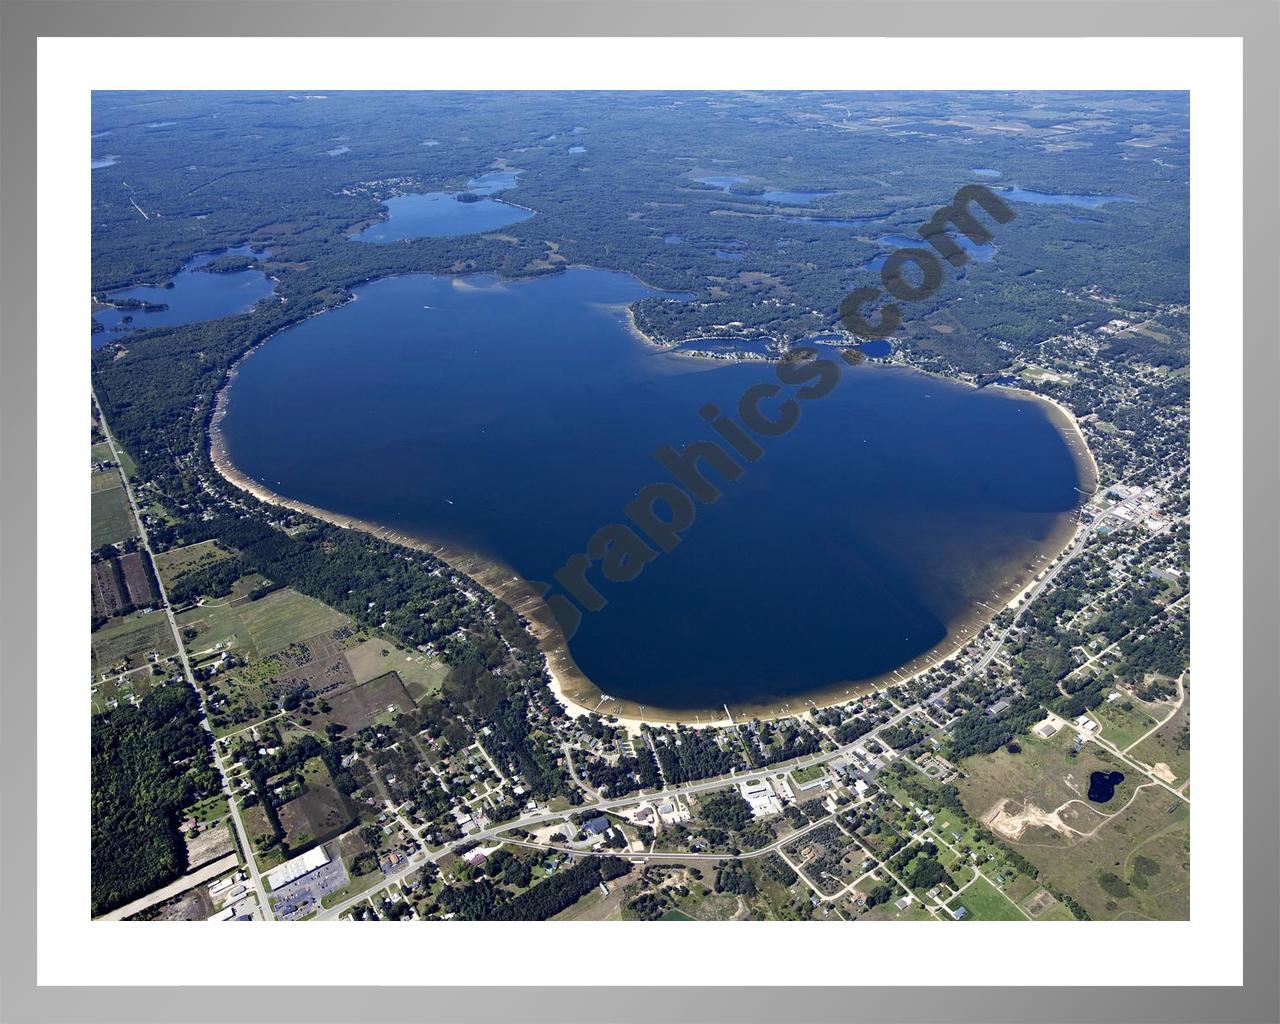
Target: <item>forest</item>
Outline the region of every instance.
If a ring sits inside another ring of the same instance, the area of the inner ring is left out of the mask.
[[[186,686],[163,686],[138,702],[92,718],[91,886],[93,915],[102,914],[153,890],[181,875],[187,868],[186,847],[178,826],[178,812],[199,798],[220,790],[220,779],[210,763],[210,736],[201,726],[202,717],[195,691]]]

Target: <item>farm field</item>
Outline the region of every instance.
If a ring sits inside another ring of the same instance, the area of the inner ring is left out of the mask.
[[[115,544],[137,535],[123,486],[118,485],[110,488],[93,491],[91,499],[91,549],[96,549],[108,544]]]
[[[167,589],[187,574],[207,567],[232,556],[231,552],[219,545],[216,540],[208,540],[177,548],[157,554],[154,559],[157,570]]]
[[[356,682],[364,683],[394,670],[412,698],[416,703],[428,695],[439,691],[447,674],[447,667],[442,661],[415,651],[407,651],[387,641],[370,638],[346,650],[346,658]]]
[[[158,612],[128,617],[122,621],[103,628],[92,634],[91,642],[93,673],[95,680],[114,666],[121,665],[125,671],[145,666],[147,654],[154,651],[166,658],[177,654],[171,631],[165,617]]]
[[[203,604],[178,615],[179,627],[195,629],[196,635],[188,640],[188,648],[194,654],[204,654],[215,649],[240,651],[252,659],[262,659],[292,644],[348,624],[350,619],[340,613],[289,588],[284,588],[255,601],[234,597]]]
[[[369,726],[393,721],[396,716],[409,710],[414,705],[410,695],[394,671],[389,673],[363,684],[349,687],[327,698],[330,710],[316,717],[317,728],[321,728],[330,721],[339,723],[352,733]]]
[[[91,475],[91,491],[94,493],[122,486],[120,477],[116,469],[94,471]]]
[[[299,640],[315,636],[348,624],[350,620],[344,615],[322,603],[286,587],[239,607],[239,616],[250,635],[258,656],[265,657]]]

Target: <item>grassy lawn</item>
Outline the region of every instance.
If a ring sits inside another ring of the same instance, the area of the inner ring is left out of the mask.
[[[983,878],[976,878],[972,884],[948,904],[951,910],[963,905],[969,911],[966,920],[995,921],[1023,921],[1028,918],[992,885]]]
[[[791,774],[797,784],[802,785],[814,780],[822,777],[826,771],[825,766],[821,764],[816,764],[792,771]]]
[[[91,549],[97,549],[104,545],[117,543],[137,535],[123,486],[93,491],[91,499]]]

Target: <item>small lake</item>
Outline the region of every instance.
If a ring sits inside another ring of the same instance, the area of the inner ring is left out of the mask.
[[[975,243],[966,235],[957,231],[951,231],[950,236],[974,261],[987,262],[995,256],[997,248],[993,242]],[[930,248],[929,243],[920,237],[897,233],[880,236],[876,240],[879,244],[892,249],[907,248]],[[885,259],[881,258],[878,265],[869,268],[877,270],[883,265]]]
[[[1097,209],[1110,203],[1121,202],[1139,202],[1135,197],[1120,195],[1094,194],[1061,194],[1041,192],[1018,187],[996,188],[998,195],[1008,200],[1036,205],[1062,205],[1092,209]]]
[[[529,580],[548,580],[601,526],[627,521],[622,510],[646,484],[672,479],[655,458],[657,448],[717,437],[698,412],[709,403],[735,414],[746,389],[778,380],[773,362],[695,359],[642,342],[628,331],[625,305],[658,293],[626,274],[580,268],[531,280],[415,275],[383,279],[357,288],[357,300],[280,333],[245,360],[230,391],[222,431],[232,460],[245,474],[288,497],[496,559]],[[803,420],[788,435],[761,441],[766,453],[731,484],[710,473],[725,493],[721,500],[701,506],[678,548],[653,560],[631,583],[611,583],[592,570],[608,605],[585,617],[569,646],[576,663],[607,694],[660,708],[707,708],[791,697],[874,677],[910,662],[991,604],[1064,527],[1076,503],[1077,465],[1042,404],[1004,392],[969,388],[902,368],[864,366],[843,369],[830,396],[801,403]]]
[[[107,301],[130,301],[167,306],[167,309],[109,308],[94,312],[93,319],[105,328],[91,335],[91,346],[96,348],[119,339],[134,330],[182,325],[250,311],[255,304],[273,293],[275,284],[260,270],[248,269],[232,272],[213,272],[200,269],[221,255],[251,256],[255,253],[248,245],[220,252],[201,254],[185,264],[168,286],[140,286],[108,293]]]
[[[792,215],[784,216],[780,218],[783,222],[791,224],[812,224],[829,227],[852,228],[859,228],[882,222],[891,214],[883,214],[864,217],[850,218]]]
[[[1125,774],[1118,771],[1092,771],[1090,778],[1088,797],[1089,801],[1101,804],[1109,802],[1114,796],[1116,787],[1125,781]]]
[[[531,211],[492,198],[482,198],[469,202],[457,200],[457,193],[435,192],[404,195],[388,199],[383,204],[387,211],[387,219],[371,225],[351,238],[355,241],[374,244],[386,244],[418,238],[459,236],[486,232],[528,219],[534,215]]]

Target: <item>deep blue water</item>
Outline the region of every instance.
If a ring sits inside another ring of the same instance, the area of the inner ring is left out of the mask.
[[[886,358],[892,354],[893,348],[892,343],[886,339],[876,339],[859,343],[855,346],[869,358],[878,359]]]
[[[415,238],[432,237],[450,237],[486,232],[533,217],[531,211],[487,197],[473,202],[460,202],[449,191],[405,195],[389,199],[383,204],[388,212],[387,220],[376,223],[351,237],[356,241],[377,244],[387,244]],[[508,187],[499,183],[487,182],[483,179],[473,179],[481,185],[470,190],[482,195]]]
[[[1113,202],[1134,202],[1139,201],[1132,196],[1100,194],[1064,194],[1046,193],[1018,187],[999,188],[995,190],[1003,199],[1037,205],[1064,205],[1092,209],[1099,208]]]
[[[260,300],[272,294],[275,285],[265,274],[255,269],[226,273],[207,272],[197,269],[224,253],[200,254],[186,264],[173,280],[172,287],[141,286],[110,293],[107,300],[134,299],[155,304],[167,304],[167,310],[148,311],[110,308],[94,313],[93,319],[103,324],[105,330],[91,335],[92,347],[96,348],[119,339],[132,330],[186,324],[249,311]],[[233,255],[252,255],[252,249],[247,246],[225,251]]]
[[[654,292],[627,274],[579,269],[530,281],[413,276],[384,279],[359,288],[356,301],[283,332],[246,360],[231,391],[223,428],[233,461],[247,474],[289,497],[499,558],[530,580],[546,581],[605,524],[627,522],[622,509],[645,485],[672,479],[654,457],[656,448],[716,437],[698,413],[708,402],[732,412],[749,386],[777,381],[775,365],[694,359],[647,345],[626,330],[623,305]],[[581,669],[607,693],[655,707],[707,707],[790,696],[891,671],[942,641],[948,627],[1024,566],[1075,499],[1076,469],[1065,444],[1038,404],[1005,393],[967,388],[907,370],[865,366],[844,369],[832,394],[800,403],[802,420],[786,436],[760,440],[766,453],[714,503],[701,506],[678,548],[653,560],[631,583],[607,582],[596,567],[590,576],[609,604],[586,616],[569,646]],[[763,407],[770,415],[794,389],[789,385]]]
[[[1090,784],[1088,792],[1088,799],[1092,802],[1104,804],[1110,801],[1114,796],[1115,788],[1123,782],[1125,777],[1124,773],[1117,771],[1108,772],[1102,771],[1092,771],[1090,778]]]

